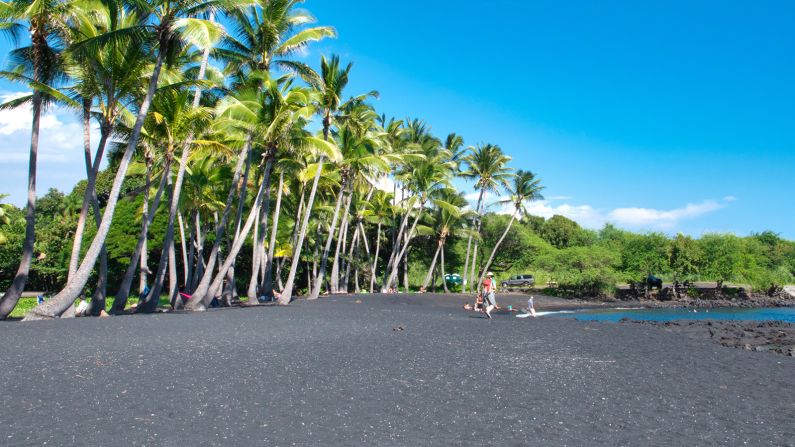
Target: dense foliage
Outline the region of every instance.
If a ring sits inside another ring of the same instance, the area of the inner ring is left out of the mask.
[[[496,255],[492,269],[501,278],[524,273],[534,274],[539,285],[552,281],[557,282],[563,294],[582,296],[612,295],[615,284],[641,280],[650,273],[669,281],[719,281],[751,285],[756,291],[765,292],[772,286],[795,283],[795,242],[786,240],[769,231],[744,237],[727,234],[709,234],[696,238],[680,234],[670,237],[660,233],[637,234],[608,225],[597,232],[582,228],[575,222],[560,215],[547,219],[531,216],[512,227]],[[37,234],[43,235],[37,245],[40,258],[34,264],[29,286],[31,290],[57,290],[65,281],[75,217],[70,215],[66,204],[83,194],[79,185],[68,195],[52,190],[40,200]],[[121,202],[116,214],[118,223],[108,237],[111,283],[119,282],[128,264],[140,225],[140,197],[129,197]],[[1,288],[7,286],[21,250],[24,222],[19,209],[8,205],[9,224],[3,227],[10,238],[0,249]],[[411,251],[409,278],[412,289],[419,290],[433,256],[433,234],[420,234]],[[489,214],[483,220],[481,258],[491,249],[506,227],[510,216]],[[447,273],[461,273],[466,249],[466,233],[451,235],[451,248],[447,254]],[[150,253],[155,256],[162,248],[161,242],[166,229],[166,216],[161,214],[155,220],[150,235]],[[245,269],[251,258],[250,241],[241,255],[239,265]],[[441,272],[437,270],[434,284],[442,288]]]

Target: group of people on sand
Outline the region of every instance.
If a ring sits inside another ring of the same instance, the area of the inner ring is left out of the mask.
[[[489,271],[483,281],[480,293],[477,296],[475,304],[471,305],[468,301],[464,306],[464,310],[469,310],[484,313],[487,319],[492,319],[492,312],[502,310],[502,308],[497,304],[496,297],[496,284],[494,280],[494,274]],[[528,300],[527,308],[516,317],[520,318],[535,317],[536,313],[534,307],[534,298],[532,295]],[[509,313],[519,312],[509,305],[507,309]]]

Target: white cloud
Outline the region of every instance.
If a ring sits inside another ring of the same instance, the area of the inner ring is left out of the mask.
[[[660,210],[648,208],[619,208],[612,211],[608,214],[608,220],[616,223],[622,226],[667,229],[673,228],[679,221],[693,219],[714,212],[726,206],[713,200],[707,200],[698,204],[688,204],[684,207],[670,210]]]
[[[727,196],[721,201],[709,200],[672,209],[658,209],[642,207],[623,207],[603,209],[597,208],[587,204],[570,204],[571,196],[552,196],[547,199],[528,203],[526,207],[530,214],[548,219],[555,215],[561,215],[577,222],[585,228],[598,229],[609,223],[625,228],[637,230],[671,230],[676,228],[681,222],[696,219],[724,208],[736,199],[731,196]],[[487,211],[499,214],[512,214],[514,210],[512,205],[498,203],[503,198],[487,192],[484,197]],[[479,196],[479,192],[474,192],[464,195],[470,204],[470,209],[474,209]]]
[[[77,182],[85,177],[82,125],[75,116],[73,112],[58,108],[52,108],[41,116],[37,173],[37,194],[42,195],[52,186],[68,193]],[[27,105],[13,110],[0,111],[0,163],[8,164],[7,175],[0,180],[0,193],[10,193],[9,202],[18,205],[24,203],[26,195],[27,164],[29,160],[30,137],[32,118],[31,107]],[[0,92],[0,101],[4,102],[28,94],[24,92]],[[92,131],[92,147],[99,140],[98,131],[95,127]]]
[[[527,210],[531,215],[543,217],[547,219],[555,215],[562,215],[577,222],[581,225],[587,228],[600,228],[605,224],[606,220],[603,212],[594,208],[589,205],[579,205],[563,204],[555,206],[551,205],[549,201],[543,200],[541,201],[532,202],[527,205]]]
[[[4,110],[0,111],[0,135],[11,135],[18,132],[25,132],[29,135],[32,125],[32,119],[31,106],[27,104],[12,110]],[[46,113],[41,117],[40,126],[41,130],[57,128],[63,124],[54,113]],[[15,93],[7,93],[0,96],[0,103],[4,103],[10,100],[19,98],[28,95],[28,92],[17,92]]]

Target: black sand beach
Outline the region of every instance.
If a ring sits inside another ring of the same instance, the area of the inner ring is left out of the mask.
[[[291,306],[225,310],[194,314],[174,314],[0,324],[0,370],[3,374],[0,445],[192,445],[728,445],[795,445],[795,358],[724,347],[639,324],[599,324],[560,319],[521,319],[499,314],[491,321],[460,309],[461,297],[399,296],[336,297],[313,302],[300,301]]]

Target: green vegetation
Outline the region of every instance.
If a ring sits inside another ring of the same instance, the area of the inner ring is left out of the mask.
[[[546,220],[531,216],[512,228],[496,257],[493,268],[499,279],[515,274],[533,273],[539,286],[551,281],[558,282],[562,294],[593,296],[612,294],[617,283],[640,282],[650,273],[669,281],[700,281],[727,282],[750,285],[757,291],[764,292],[775,286],[795,282],[795,242],[784,240],[771,231],[744,237],[727,234],[707,234],[697,239],[680,234],[672,238],[660,233],[637,234],[608,225],[598,231],[583,229],[575,222],[562,216],[555,216]],[[485,248],[493,245],[510,221],[508,216],[491,214],[484,219],[483,236]],[[459,243],[456,248],[459,256],[466,251],[465,244]]]
[[[8,56],[9,66],[0,75],[32,93],[1,105],[7,110],[30,104],[32,115],[28,201],[24,210],[0,204],[0,287],[6,291],[0,301],[0,320],[13,312],[24,290],[55,292],[54,297],[27,312],[28,319],[58,318],[80,297],[90,296],[90,314],[123,312],[132,297],[147,289],[136,311],[151,312],[161,305],[200,311],[216,301],[228,306],[241,297],[275,297],[284,305],[299,293],[313,300],[318,294],[433,287],[445,273],[462,273],[464,291],[473,291],[485,273],[535,273],[540,281],[557,281],[563,294],[584,295],[609,294],[616,282],[637,280],[651,273],[668,278],[747,282],[761,289],[793,280],[793,244],[770,232],[743,238],[727,235],[707,235],[699,239],[633,234],[608,226],[594,233],[559,215],[546,220],[528,214],[527,202],[542,199],[543,181],[526,166],[512,166],[512,159],[495,143],[466,147],[462,135],[436,136],[420,118],[395,119],[379,114],[373,103],[379,92],[348,92],[349,79],[357,74],[351,62],[321,55],[316,68],[297,59],[296,54],[317,41],[337,37],[330,26],[315,26],[316,19],[295,0],[142,0],[130,1],[0,0],[0,30],[17,45]],[[83,127],[85,178],[69,192],[35,190],[41,113],[56,105],[73,111]],[[499,193],[512,215],[487,214],[486,196]],[[479,196],[474,211],[457,187],[469,179]],[[91,125],[99,125],[99,141],[92,141]],[[185,303],[179,292],[193,296]]]

